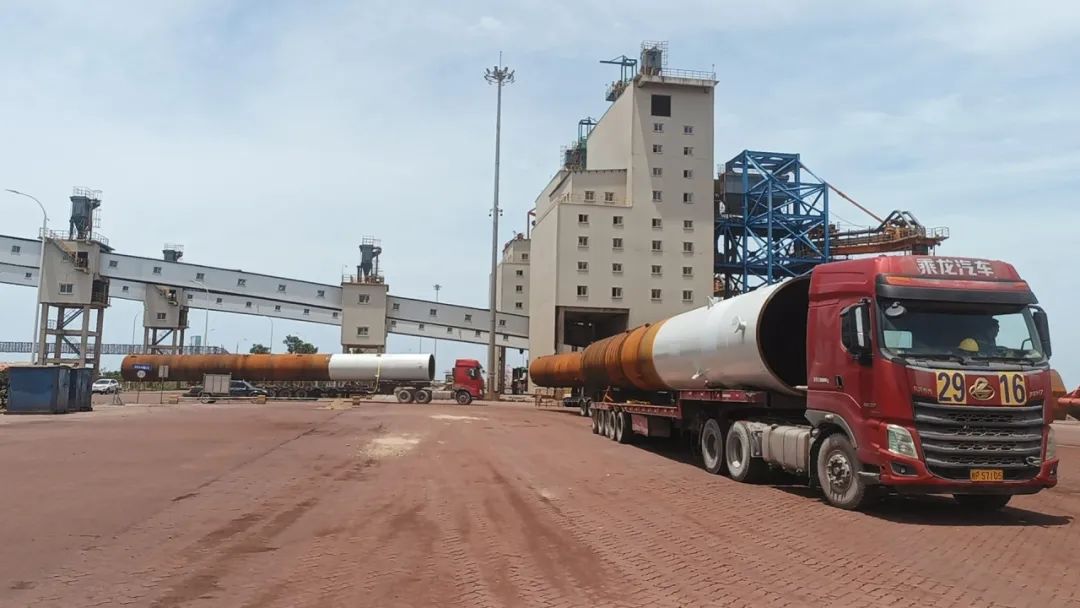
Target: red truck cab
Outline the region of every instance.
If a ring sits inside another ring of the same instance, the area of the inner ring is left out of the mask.
[[[825,455],[824,478],[817,481],[835,504],[861,500],[871,486],[879,484],[900,492],[954,494],[960,502],[991,508],[1003,505],[1011,495],[1034,493],[1057,484],[1057,464],[1049,403],[1051,375],[1048,360],[1051,350],[1047,318],[1029,287],[1010,264],[998,261],[964,258],[917,256],[882,256],[820,265],[811,273],[806,350],[807,364],[806,417],[822,432],[834,427],[850,438],[850,446],[843,441],[821,442],[818,449],[835,451]]]
[[[482,398],[485,388],[485,384],[482,373],[483,369],[479,361],[474,359],[456,359],[452,372],[453,390],[456,400],[459,404],[467,405],[474,399]]]

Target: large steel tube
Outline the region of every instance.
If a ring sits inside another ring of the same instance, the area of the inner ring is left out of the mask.
[[[534,383],[543,386],[584,386],[591,389],[614,387],[647,391],[716,388],[754,388],[796,394],[795,386],[806,384],[806,322],[809,303],[809,278],[796,278],[689,311],[652,325],[647,325],[594,342],[582,352],[536,358],[530,370]],[[581,367],[580,382],[569,382],[579,378],[547,372],[556,365],[552,358],[576,355]]]
[[[428,354],[266,354],[262,355],[130,355],[124,358],[121,367],[122,378],[131,381],[139,379],[137,365],[144,370],[147,365],[146,379],[157,379],[159,370],[163,365],[169,368],[168,379],[185,382],[198,382],[208,373],[227,373],[238,379],[253,381],[326,381],[330,380],[355,381],[389,380],[396,381],[432,381],[435,371],[434,357]]]
[[[536,359],[530,364],[529,373],[534,383],[540,386],[553,387],[573,387],[582,385],[584,381],[582,370],[582,352],[571,352],[540,357]]]

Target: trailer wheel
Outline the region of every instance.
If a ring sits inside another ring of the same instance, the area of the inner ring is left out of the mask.
[[[579,408],[581,416],[585,417],[589,416],[590,412],[590,407],[588,399],[582,398],[579,402]]]
[[[422,404],[427,404],[431,402],[432,398],[432,394],[429,390],[425,389],[421,389],[415,392],[415,399],[417,403]]]
[[[826,499],[832,505],[842,509],[855,510],[863,507],[873,498],[868,485],[860,476],[861,464],[853,447],[847,437],[841,433],[835,433],[825,438],[819,450],[816,466],[818,478]]]
[[[614,410],[605,410],[603,420],[604,424],[603,428],[604,436],[610,439],[614,439]]]
[[[618,443],[625,444],[630,443],[633,438],[633,432],[631,424],[631,416],[625,412],[620,411],[615,416],[615,439]]]
[[[754,483],[763,479],[768,472],[768,464],[762,459],[753,457],[751,453],[751,434],[748,426],[743,420],[733,423],[727,434],[725,442],[725,459],[729,474],[733,480],[745,483]]]
[[[961,506],[972,511],[985,512],[997,511],[1005,507],[1011,498],[1011,495],[970,495],[958,494],[953,496],[954,500]]]
[[[399,403],[408,403],[413,401],[414,397],[413,392],[406,388],[402,388],[395,391],[395,395]]]
[[[593,434],[601,434],[601,428],[600,415],[603,413],[600,411],[595,409],[591,409],[590,415],[591,421],[591,429]]]
[[[703,465],[706,471],[712,474],[719,474],[724,466],[723,434],[716,419],[710,418],[702,427],[699,444]]]
[[[302,399],[307,397],[308,395],[307,390],[303,388],[299,388],[294,392],[294,396]]]
[[[213,399],[211,394],[205,391],[202,391],[199,396],[199,401],[204,404],[212,403]]]
[[[463,390],[459,390],[455,396],[455,401],[460,405],[469,405],[472,401],[472,396],[470,392]]]

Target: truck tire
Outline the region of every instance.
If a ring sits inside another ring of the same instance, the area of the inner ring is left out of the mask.
[[[204,404],[212,403],[213,399],[211,394],[204,391],[201,391],[199,397],[199,401]]]
[[[752,457],[751,446],[752,439],[748,424],[742,421],[737,421],[731,425],[725,440],[725,462],[730,476],[733,480],[745,483],[755,483],[764,479],[768,472],[768,465],[763,459]]]
[[[621,411],[616,413],[615,418],[615,440],[621,444],[626,444],[631,442],[633,438],[633,433],[631,419],[630,415]]]
[[[585,417],[589,416],[590,409],[588,400],[584,398],[579,401],[579,408],[581,416]]]
[[[604,414],[604,435],[608,438],[614,440],[615,434],[615,425],[614,410],[606,410]]]
[[[985,512],[997,511],[1005,507],[1011,498],[1011,495],[970,495],[958,494],[953,496],[954,500],[963,507],[972,511]]]
[[[302,388],[298,388],[294,393],[294,396],[302,399],[307,397],[308,393],[306,389]]]
[[[415,392],[415,399],[417,403],[422,404],[427,404],[431,402],[432,398],[432,394],[430,390],[426,389],[421,389]]]
[[[395,391],[395,395],[399,403],[409,403],[413,401],[414,395],[412,391],[408,389],[404,388],[400,388]]]
[[[873,497],[870,487],[859,474],[862,468],[854,448],[848,438],[838,431],[826,437],[819,450],[816,466],[818,479],[827,502],[836,507],[847,510],[858,510],[872,501]]]
[[[456,393],[455,397],[455,401],[460,405],[469,405],[472,401],[472,395],[468,391],[462,390]]]
[[[710,418],[703,426],[700,433],[699,444],[703,466],[708,473],[715,474],[721,473],[724,463],[723,435],[716,419]]]
[[[591,429],[593,434],[601,434],[601,428],[600,415],[603,413],[600,411],[595,409],[591,409],[590,417],[591,419]]]

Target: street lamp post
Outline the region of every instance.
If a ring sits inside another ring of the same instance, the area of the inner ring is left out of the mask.
[[[132,330],[131,344],[134,348],[135,343],[136,331],[136,322],[139,318],[139,314],[137,312],[136,315],[133,315]]]
[[[35,364],[44,360],[44,354],[37,350],[39,336],[38,336],[40,320],[40,309],[44,285],[44,258],[47,235],[48,218],[47,213],[42,203],[35,197],[17,190],[11,189],[6,189],[7,192],[17,195],[32,199],[39,207],[43,215],[43,221],[41,231],[41,241],[38,270],[38,300],[35,306],[34,321],[34,332],[31,344],[31,363]]]
[[[485,79],[490,84],[495,84],[497,89],[494,178],[494,190],[492,212],[492,233],[491,266],[489,281],[489,301],[490,321],[488,347],[488,399],[497,399],[495,376],[496,372],[496,282],[498,246],[499,194],[501,127],[501,102],[503,85],[514,82],[514,71],[502,66],[502,57],[500,52],[499,65],[485,70]]]
[[[438,367],[437,352],[437,344],[438,340],[437,338],[433,340],[433,357],[435,361],[436,367]],[[435,301],[437,305],[439,301],[439,292],[442,287],[440,284],[435,284],[433,287],[435,291]]]
[[[208,339],[208,319],[210,307],[210,296],[208,288],[203,282],[194,279],[189,282],[201,286],[205,292],[206,304],[205,314],[204,317],[203,352],[206,353],[209,344]]]

